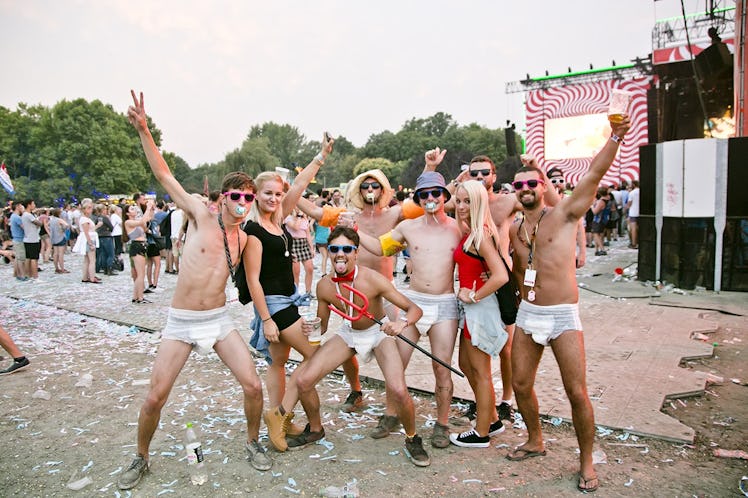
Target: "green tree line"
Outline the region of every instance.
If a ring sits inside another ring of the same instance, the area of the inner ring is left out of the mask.
[[[0,159],[5,163],[15,188],[15,199],[34,198],[38,205],[60,205],[65,202],[77,202],[84,197],[101,198],[118,194],[129,195],[137,191],[154,192],[160,197],[165,194],[150,172],[137,135],[124,114],[97,100],[76,99],[71,101],[63,100],[50,108],[19,103],[15,111],[0,106]],[[424,165],[423,153],[436,146],[449,149],[441,170],[447,179],[455,177],[464,163],[477,154],[489,155],[499,167],[507,158],[504,129],[488,129],[477,124],[459,125],[449,114],[440,112],[429,117],[409,119],[397,133],[387,130],[370,136],[362,147],[356,147],[344,136],[336,137],[335,150],[311,188],[334,187],[346,182],[361,172],[373,168],[381,168],[393,185],[413,186]],[[218,188],[225,173],[242,170],[252,176],[279,166],[291,169],[305,166],[319,149],[321,142],[307,138],[293,125],[267,122],[251,126],[244,141],[217,163],[191,166],[174,151],[163,151],[164,156],[176,178],[190,191],[203,192],[205,178],[212,189]],[[160,145],[161,132],[149,118],[149,124],[156,143]]]

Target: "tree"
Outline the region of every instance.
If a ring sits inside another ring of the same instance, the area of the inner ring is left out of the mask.
[[[270,153],[280,161],[278,165],[289,168],[292,163],[298,163],[305,140],[304,135],[299,132],[297,128],[287,124],[281,125],[271,122],[267,122],[260,126],[253,126],[248,135],[247,139],[257,139],[266,138]]]

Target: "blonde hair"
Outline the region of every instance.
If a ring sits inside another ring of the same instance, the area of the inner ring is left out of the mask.
[[[493,240],[492,245],[498,246],[498,233],[490,211],[487,191],[483,183],[475,180],[471,180],[461,183],[457,190],[464,189],[468,194],[470,218],[469,226],[470,232],[464,243],[463,249],[468,252],[471,245],[475,247],[477,252],[486,235],[490,236]],[[458,221],[466,222],[466,220],[460,220],[457,214]]]
[[[285,196],[284,180],[278,173],[272,172],[263,172],[256,177],[254,181],[256,188],[256,193],[259,195],[262,191],[264,184],[271,181],[275,181],[279,183],[284,191]],[[258,206],[259,202],[255,201],[251,205],[248,217],[251,220],[259,223],[260,213]],[[283,210],[282,205],[272,214],[271,221],[280,228],[283,221]]]
[[[80,205],[81,209],[84,209],[90,206],[93,206],[93,203],[92,199],[88,198],[84,198],[81,202]]]

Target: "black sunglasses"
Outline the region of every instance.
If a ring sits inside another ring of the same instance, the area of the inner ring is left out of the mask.
[[[381,184],[377,182],[369,182],[367,183],[365,182],[360,184],[360,189],[367,190],[371,187],[372,189],[376,190],[381,188]]]
[[[353,245],[328,245],[328,251],[331,253],[335,254],[342,250],[345,254],[348,254],[357,249],[357,246]]]
[[[246,202],[253,202],[255,198],[255,194],[234,191],[230,192],[224,192],[223,195],[229,197],[233,201],[239,201],[242,196],[243,196]]]
[[[513,188],[518,191],[522,189],[525,184],[530,188],[534,189],[540,184],[545,183],[541,180],[537,179],[531,179],[526,181],[514,181],[512,184]]]
[[[477,177],[479,173],[480,174],[485,177],[489,176],[491,173],[491,169],[479,169],[475,170],[470,170],[469,173],[471,177]]]
[[[564,179],[559,177],[553,177],[555,178],[551,178],[550,180],[552,184],[560,184],[564,183]]]
[[[422,190],[417,192],[416,195],[422,200],[426,200],[429,196],[430,195],[435,199],[439,198],[442,194],[442,189],[434,189],[430,190]]]

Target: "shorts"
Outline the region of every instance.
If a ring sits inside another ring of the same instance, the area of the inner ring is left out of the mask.
[[[130,257],[141,256],[145,257],[147,253],[146,243],[142,241],[135,240],[130,242],[129,251],[128,253]]]
[[[169,308],[166,325],[162,332],[162,339],[167,339],[181,341],[192,345],[194,350],[202,354],[207,354],[216,343],[226,338],[230,332],[237,330],[228,312],[228,308],[224,306],[216,309],[200,311]]]
[[[21,241],[13,241],[13,248],[15,259],[18,263],[24,262],[26,259],[26,255],[25,244]]]
[[[336,335],[340,336],[349,348],[354,349],[361,359],[366,363],[370,361],[374,355],[374,349],[388,336],[380,330],[380,325],[375,323],[370,327],[364,330],[355,330],[345,321]],[[382,320],[385,324],[388,320],[385,316]]]
[[[53,247],[63,247],[67,246],[67,242],[63,237],[63,240],[57,243],[52,243]]]
[[[594,222],[594,220],[591,224],[590,228],[590,232],[594,234],[599,234],[604,232],[605,226],[598,222]]]
[[[279,331],[284,330],[293,325],[297,321],[301,318],[298,311],[298,307],[295,305],[290,305],[288,307],[278,311],[271,316],[273,320],[277,326]]]
[[[422,317],[415,325],[419,332],[422,336],[427,334],[432,325],[445,321],[454,320],[458,320],[458,312],[457,299],[454,293],[438,295],[432,295],[414,291],[406,288],[402,293],[422,309],[423,313]],[[406,313],[403,311],[400,317],[405,317]]]
[[[582,326],[579,314],[578,304],[564,304],[545,306],[534,305],[522,299],[519,307],[516,324],[526,334],[532,336],[533,341],[542,346],[548,346],[551,340],[555,339],[565,332],[572,330],[582,331]]]
[[[153,244],[149,244],[147,245],[146,254],[148,258],[160,257],[160,250],[157,245]]]
[[[294,261],[298,262],[302,262],[308,260],[313,259],[313,256],[308,239],[302,238],[292,238],[292,248],[291,250]]]
[[[631,223],[638,223],[638,217],[633,217],[629,216],[628,218],[628,222]]]
[[[40,255],[41,243],[39,242],[35,242],[25,243],[24,241],[26,259],[31,260],[38,260]]]

